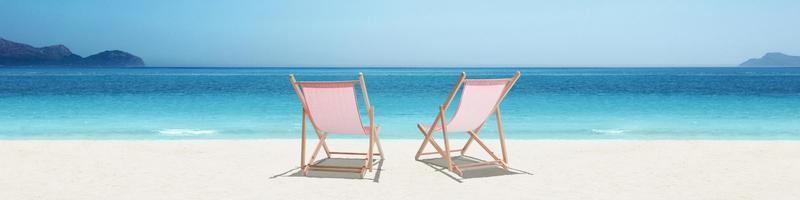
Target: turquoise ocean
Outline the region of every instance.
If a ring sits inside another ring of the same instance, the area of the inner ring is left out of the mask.
[[[382,127],[381,139],[420,139],[421,135],[415,127],[415,123],[430,123],[462,70],[471,78],[487,78],[510,77],[517,70],[523,75],[501,106],[505,131],[508,138],[517,139],[700,139],[747,140],[800,139],[800,68],[502,68],[194,68],[190,67],[174,68],[155,67],[131,68],[1,67],[0,72],[0,139],[232,139],[299,138],[301,118],[300,104],[288,80],[288,74],[295,73],[298,80],[355,80],[358,72],[364,72],[371,102],[376,108],[376,120]],[[492,117],[480,135],[489,138],[496,137],[496,125]]]

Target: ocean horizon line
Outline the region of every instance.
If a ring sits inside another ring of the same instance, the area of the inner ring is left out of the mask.
[[[0,68],[118,68],[122,69],[137,68],[156,68],[167,69],[174,68],[179,69],[183,68],[188,69],[211,69],[215,68],[230,69],[260,69],[264,68],[269,69],[363,69],[450,69],[512,69],[516,68],[523,69],[594,69],[598,68],[601,69],[605,68],[610,69],[653,69],[676,68],[686,69],[697,68],[727,68],[742,69],[763,68],[767,69],[784,68],[798,68],[796,67],[783,67],[779,66],[773,67],[750,67],[722,65],[716,66],[704,66],[700,65],[696,66],[687,65],[665,66],[638,66],[632,65],[622,66],[393,66],[376,66],[372,65],[364,66],[327,66],[323,65],[285,66],[226,66],[222,65],[218,66],[160,66],[156,65],[142,66],[60,66],[56,65],[50,66],[4,66],[0,65]]]

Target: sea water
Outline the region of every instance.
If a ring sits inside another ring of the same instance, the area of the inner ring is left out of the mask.
[[[250,68],[166,68],[156,67],[134,68],[2,67],[0,71],[0,139],[218,139],[299,138],[301,123],[301,107],[287,76],[294,73],[300,81],[339,80],[356,80],[358,71],[364,73],[371,103],[375,108],[376,122],[382,126],[381,138],[418,139],[422,137],[415,125],[419,123],[431,123],[461,72],[466,72],[468,78],[492,78],[509,77],[519,70],[522,76],[501,105],[503,128],[507,137],[514,139],[800,139],[800,68]],[[487,138],[497,138],[497,125],[492,115],[480,135]]]

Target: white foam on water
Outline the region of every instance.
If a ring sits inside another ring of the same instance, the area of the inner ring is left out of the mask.
[[[204,130],[184,129],[165,129],[163,130],[158,131],[160,135],[175,136],[190,136],[209,135],[215,134],[218,132],[214,130]]]
[[[594,129],[590,130],[594,133],[597,133],[605,135],[625,135],[623,134],[627,131],[620,129]]]

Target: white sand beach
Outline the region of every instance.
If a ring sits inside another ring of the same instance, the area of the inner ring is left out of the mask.
[[[497,169],[484,169],[468,172],[462,178],[434,164],[415,161],[413,156],[420,141],[410,140],[382,140],[388,158],[377,165],[380,169],[367,174],[362,180],[357,174],[312,172],[307,178],[296,172],[299,161],[299,140],[192,140],[170,141],[48,140],[0,141],[0,199],[294,199],[518,199],[800,199],[800,141],[683,141],[509,140],[509,161],[514,170],[507,172]],[[328,143],[335,149],[365,149],[366,140],[332,140]],[[477,148],[471,148],[471,155],[483,159],[487,157]],[[325,162],[349,162],[345,159],[332,159]],[[497,147],[497,141],[487,140],[492,146]]]

